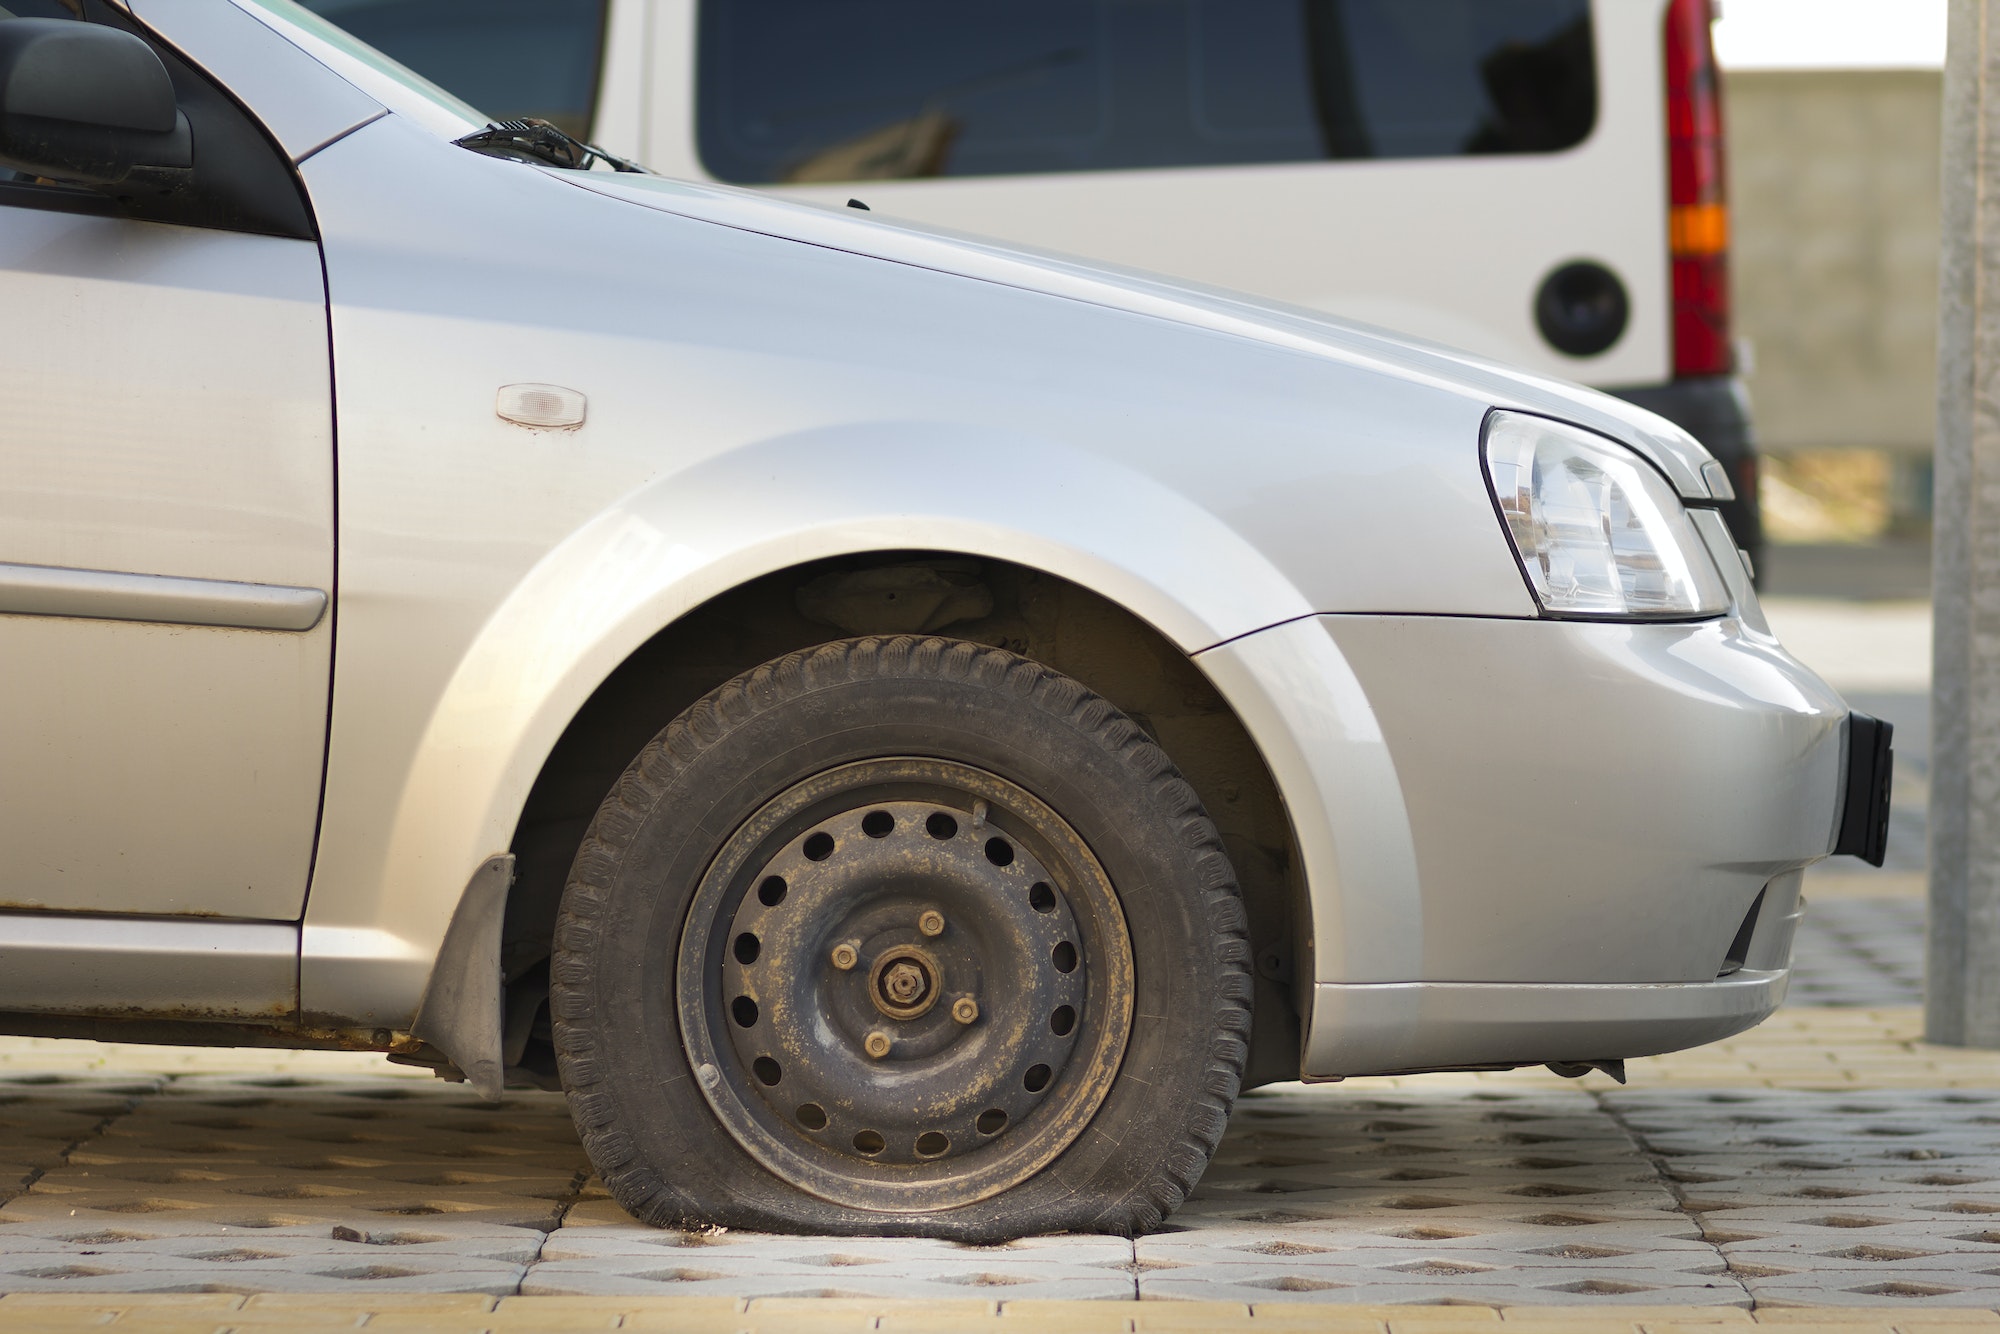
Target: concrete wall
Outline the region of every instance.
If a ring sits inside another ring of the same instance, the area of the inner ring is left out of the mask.
[[[1730,137],[1736,329],[1754,345],[1753,390],[1760,442],[1772,454],[1842,447],[1930,451],[1934,433],[1939,231],[1941,75],[1938,71],[1873,70],[1865,71],[1735,71],[1725,75],[1727,129]]]

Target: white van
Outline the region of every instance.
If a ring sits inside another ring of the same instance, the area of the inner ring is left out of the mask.
[[[1160,271],[1293,302],[1611,390],[1683,424],[1726,464],[1739,498],[1726,515],[1745,549],[1761,547],[1748,413],[1730,338],[1719,86],[1709,37],[1712,0],[305,0],[310,7],[496,117],[539,117],[671,176],[753,186]]]

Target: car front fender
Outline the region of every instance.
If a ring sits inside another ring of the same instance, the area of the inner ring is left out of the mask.
[[[1193,500],[1110,461],[1018,435],[919,422],[833,428],[777,437],[654,480],[579,527],[531,567],[482,624],[405,755],[390,736],[369,751],[335,753],[327,819],[336,826],[335,792],[371,780],[400,792],[386,826],[344,828],[341,855],[315,881],[307,915],[301,981],[303,1010],[362,1025],[407,1028],[469,876],[489,858],[506,850],[535,777],[570,720],[611,672],[651,638],[703,603],[761,576],[832,556],[921,549],[1012,562],[1089,587],[1151,625],[1200,664],[1204,650],[1312,613],[1310,602],[1244,537]],[[1250,699],[1263,744],[1290,745],[1267,706]],[[1221,671],[1215,681],[1227,700],[1246,688],[1237,673]],[[1365,700],[1346,698],[1347,722],[1366,733]],[[1307,846],[1329,848],[1330,836],[1315,830]]]

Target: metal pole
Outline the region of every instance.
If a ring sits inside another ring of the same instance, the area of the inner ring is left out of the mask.
[[[1935,475],[1933,757],[1930,817],[1931,863],[1926,1035],[1933,1042],[2000,1049],[2000,0],[1950,0],[1949,43],[1944,89],[1941,302],[1938,429]]]

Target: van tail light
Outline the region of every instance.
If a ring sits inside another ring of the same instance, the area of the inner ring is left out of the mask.
[[[1730,331],[1728,269],[1729,219],[1724,176],[1725,163],[1720,81],[1711,38],[1712,0],[1671,0],[1666,19],[1665,45],[1670,207],[1669,231],[1673,296],[1674,359],[1676,376],[1721,375],[1735,369]]]

